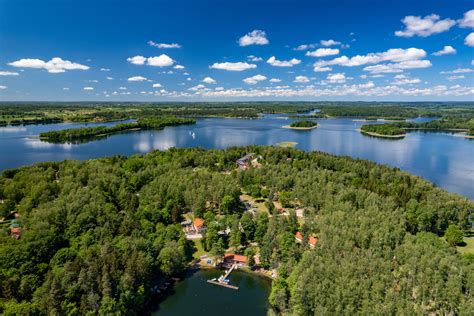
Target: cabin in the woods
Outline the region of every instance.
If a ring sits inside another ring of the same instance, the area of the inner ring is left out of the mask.
[[[224,253],[224,262],[227,264],[237,264],[240,266],[246,265],[247,263],[247,256],[235,254],[226,253],[225,255]]]
[[[318,242],[318,238],[313,236],[310,236],[308,240],[308,244],[309,244],[311,248],[315,248]]]
[[[14,239],[19,239],[21,235],[21,228],[19,227],[10,227],[10,236]]]
[[[241,170],[246,170],[250,168],[252,159],[254,159],[255,155],[254,153],[249,153],[247,154],[236,161],[236,163],[237,167]]]
[[[301,243],[303,241],[303,237],[301,233],[301,231],[300,233],[299,231],[295,233],[295,239],[296,241]]]
[[[315,248],[318,242],[318,238],[314,236],[310,236],[308,239],[308,244],[311,248]],[[295,238],[296,242],[297,242],[301,243],[303,240],[304,239],[302,233],[298,231],[298,232],[295,233]]]
[[[200,218],[195,218],[193,221],[193,227],[196,233],[200,233],[205,230],[204,219]]]

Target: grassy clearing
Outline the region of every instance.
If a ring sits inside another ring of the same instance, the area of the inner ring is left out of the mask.
[[[474,254],[474,231],[470,231],[466,233],[465,232],[464,241],[465,244],[461,246],[457,246],[458,251],[462,254],[464,254],[469,253]]]
[[[199,259],[202,255],[206,254],[205,249],[204,251],[203,246],[201,240],[193,240],[196,250],[194,254],[193,255],[194,258]]]
[[[249,195],[245,194],[244,194],[240,197],[245,201],[247,201],[251,203],[252,207],[255,207],[257,210],[257,212],[264,212],[269,213],[269,211],[266,205],[265,206],[265,201],[264,199],[256,199]],[[264,201],[262,202],[260,202],[260,200]]]

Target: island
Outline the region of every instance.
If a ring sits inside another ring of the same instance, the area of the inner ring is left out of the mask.
[[[299,120],[301,121],[296,121],[288,125],[283,126],[283,128],[293,129],[296,130],[310,130],[316,128],[317,128],[317,123],[313,121],[309,120]]]
[[[389,138],[401,138],[405,137],[406,132],[402,129],[396,126],[388,124],[366,124],[368,125],[364,125],[358,130],[364,134],[365,134],[376,137]]]
[[[374,297],[351,310],[363,313],[401,305],[407,314],[417,314],[424,302],[437,301],[436,305],[425,305],[425,312],[434,312],[450,304],[457,310],[470,310],[472,254],[462,255],[455,250],[471,227],[470,217],[474,202],[459,195],[446,192],[420,177],[369,161],[274,146],[249,146],[215,150],[195,148],[153,151],[145,155],[117,156],[80,161],[47,162],[5,171],[0,176],[0,215],[2,219],[0,233],[1,290],[0,311],[4,315],[76,314],[144,314],[150,301],[157,300],[180,278],[198,262],[238,267],[239,271],[268,275],[272,280],[269,304],[276,314],[309,315],[322,308],[330,314],[339,314],[342,299],[348,303],[355,298]],[[227,270],[220,284],[237,285]],[[419,289],[430,289],[419,296],[413,296]],[[238,168],[243,162],[248,168]],[[206,286],[215,287],[201,279]]]
[[[197,120],[189,118],[180,118],[172,116],[162,116],[164,117],[141,118],[136,122],[119,124],[109,127],[105,126],[87,127],[67,129],[40,133],[40,139],[50,142],[57,143],[73,142],[80,140],[83,142],[93,140],[98,137],[106,136],[114,133],[126,131],[133,131],[143,129],[153,129],[158,130],[168,126],[174,126],[188,124],[195,124]]]

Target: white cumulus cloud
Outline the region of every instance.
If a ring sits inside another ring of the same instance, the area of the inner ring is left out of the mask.
[[[332,83],[343,83],[345,82],[347,78],[344,73],[335,73],[333,74],[328,74],[327,78],[327,82]]]
[[[263,81],[267,79],[268,78],[262,75],[259,74],[257,75],[243,79],[243,82],[250,85],[254,85],[261,81]]]
[[[292,67],[301,63],[301,60],[294,58],[293,58],[290,60],[282,60],[284,61],[277,60],[275,56],[271,56],[267,61],[267,63],[273,66],[280,67]]]
[[[148,57],[149,58],[142,56],[136,56],[127,58],[127,61],[133,64],[138,65],[145,65],[160,67],[166,67],[171,66],[174,64],[174,60],[167,55],[165,54],[161,54],[160,56]]]
[[[91,68],[88,66],[62,59],[63,58],[55,57],[50,60],[46,62],[40,59],[21,59],[7,64],[14,67],[23,68],[27,68],[44,69],[51,73],[62,73],[68,70],[87,70]]]
[[[94,88],[92,87],[84,87],[83,90],[90,91],[94,90]]]
[[[217,82],[217,81],[210,77],[206,77],[201,81],[207,84],[216,84]]]
[[[460,27],[465,28],[474,28],[474,9],[472,10],[470,10],[464,13],[464,15],[462,19],[458,21]]]
[[[422,18],[423,17],[417,16],[407,16],[400,21],[405,25],[405,29],[400,31],[396,31],[394,35],[401,37],[412,37],[416,35],[418,36],[425,37],[430,36],[430,35],[447,31],[457,23],[453,20],[448,18],[441,20],[439,16],[435,14],[431,14]]]
[[[310,81],[308,77],[304,76],[299,75],[301,76],[296,76],[294,82],[299,83],[306,83]]]
[[[339,49],[325,48],[319,48],[314,51],[310,51],[306,52],[305,56],[316,57],[323,57],[328,56],[335,55],[339,54]]]
[[[130,77],[126,80],[133,82],[138,82],[145,81],[148,79],[142,76],[132,76],[134,77]]]
[[[275,78],[271,78],[269,81],[272,83],[277,83],[281,82],[281,79]]]
[[[251,32],[250,32],[243,36],[239,39],[239,44],[240,46],[259,45],[265,45],[269,44],[269,42],[264,31],[260,30],[255,30]]]
[[[435,56],[439,56],[452,54],[456,54],[456,49],[454,47],[447,45],[448,46],[444,46],[443,49],[432,54]]]
[[[151,86],[154,88],[160,88],[163,86],[161,84],[157,83],[156,83]]]
[[[314,72],[327,72],[332,70],[332,68],[330,67],[324,67],[318,66],[314,66],[314,69],[313,67]]]
[[[418,78],[411,78],[407,76],[403,75],[397,75],[393,78],[395,79],[392,83],[392,84],[397,85],[406,85],[417,84],[421,82],[422,81]]]
[[[246,62],[225,62],[221,63],[215,63],[209,67],[213,69],[218,69],[230,71],[241,71],[249,69],[253,69],[257,67],[255,64],[250,64]]]
[[[320,43],[322,46],[326,46],[326,47],[328,46],[341,45],[341,42],[330,39],[331,40],[321,40]]]
[[[464,41],[465,45],[472,47],[474,47],[474,32],[472,32],[468,35],[467,35]]]

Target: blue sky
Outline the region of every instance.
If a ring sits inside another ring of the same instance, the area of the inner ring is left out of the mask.
[[[66,0],[0,0],[0,100],[7,101],[174,101],[319,100],[406,100],[410,101],[437,100],[470,101],[474,99],[474,6],[472,1],[411,1],[368,1],[356,0],[334,1],[273,1],[251,0],[190,1],[176,0],[156,1]]]

